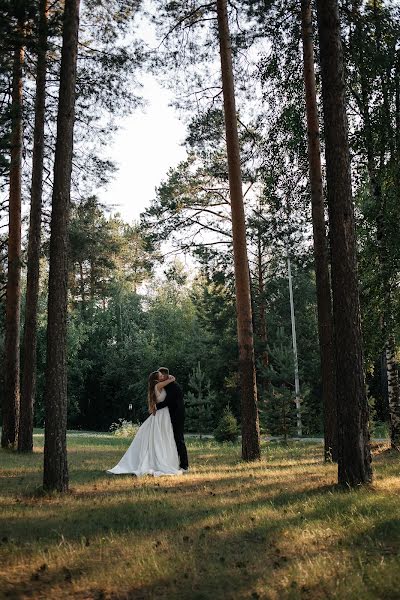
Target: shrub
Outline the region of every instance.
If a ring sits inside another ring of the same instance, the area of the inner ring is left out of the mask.
[[[214,431],[214,437],[218,442],[222,442],[226,441],[233,442],[237,441],[239,432],[238,423],[229,406],[226,406],[217,427]]]
[[[190,389],[187,394],[187,398],[185,403],[186,411],[186,427],[188,431],[192,431],[200,434],[200,438],[204,434],[209,432],[212,428],[212,407],[215,401],[215,395],[210,388],[210,382],[206,375],[202,370],[199,362],[195,368],[191,371],[189,382]]]
[[[134,437],[136,434],[140,426],[139,424],[134,424],[130,421],[125,420],[120,418],[117,422],[112,423],[109,429],[116,437]]]

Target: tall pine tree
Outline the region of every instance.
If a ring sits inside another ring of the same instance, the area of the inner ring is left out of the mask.
[[[45,435],[43,483],[45,490],[68,491],[68,473],[66,439],[67,413],[67,371],[66,348],[67,321],[68,251],[68,229],[70,206],[70,197],[76,88],[76,69],[77,61],[80,0],[66,0],[63,21],[63,40],[61,64],[56,146],[52,203],[48,312],[45,399]]]
[[[234,260],[236,299],[239,358],[239,367],[241,386],[242,453],[242,457],[246,460],[255,460],[260,458],[260,438],[257,405],[257,394],[254,349],[250,281],[246,241],[246,229],[244,212],[240,158],[231,49],[226,0],[217,0],[217,10],[223,92],[229,179],[232,217],[233,250]]]
[[[343,55],[338,4],[337,0],[317,0],[317,5],[323,104],[326,145],[326,172],[331,251],[333,306],[335,336],[338,418],[338,479],[340,484],[352,486],[370,482],[372,478],[371,457],[369,442],[368,415],[364,370],[356,250],[354,215],[347,122]]]

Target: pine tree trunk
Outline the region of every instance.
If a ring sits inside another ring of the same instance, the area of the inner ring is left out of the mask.
[[[324,450],[325,460],[337,461],[336,377],[334,351],[334,335],[327,237],[326,236],[321,160],[319,121],[318,115],[314,59],[312,17],[311,0],[301,0],[301,9],[304,75],[308,138],[308,149],[312,211],[317,300],[319,342],[321,362],[321,373],[324,414],[324,438],[325,446]]]
[[[233,245],[239,354],[239,368],[241,383],[242,454],[243,460],[256,460],[260,458],[260,443],[254,351],[250,285],[246,240],[246,231],[242,187],[239,143],[237,125],[231,50],[226,0],[217,0],[217,9],[225,120],[232,219]]]
[[[22,137],[23,133],[22,116],[23,88],[23,76],[22,72],[24,60],[23,37],[23,23],[19,22],[18,26],[17,45],[14,51],[12,89],[12,120],[9,198],[8,268],[6,296],[5,349],[5,394],[2,415],[2,431],[1,446],[7,448],[14,448],[17,444],[19,424],[20,394],[20,311],[21,289],[21,186],[22,164]]]
[[[39,275],[41,230],[44,142],[45,112],[47,53],[47,9],[48,0],[40,0],[39,13],[39,29],[37,61],[34,140],[32,170],[31,202],[27,268],[27,281],[24,338],[24,366],[21,396],[20,423],[18,446],[19,452],[31,452],[33,448],[33,414],[36,384],[37,315],[39,287]]]
[[[400,403],[399,399],[400,395],[399,376],[398,366],[396,363],[395,341],[393,336],[390,336],[386,345],[386,360],[387,368],[389,408],[390,416],[390,431],[391,447],[400,452]]]
[[[68,491],[68,474],[66,440],[67,410],[67,362],[66,355],[68,270],[67,257],[73,141],[73,129],[74,123],[76,72],[80,0],[65,0],[63,24],[63,42],[61,64],[56,146],[55,155],[51,226],[47,343],[46,379],[45,388],[45,436],[43,485],[46,490]]]
[[[357,268],[354,211],[352,194],[344,77],[344,68],[339,16],[337,0],[317,0],[323,105],[326,143],[326,164],[332,274],[333,312],[334,319],[337,399],[338,415],[338,480],[341,485],[353,486],[370,482],[372,478],[371,458],[368,425],[368,406],[366,397]]]

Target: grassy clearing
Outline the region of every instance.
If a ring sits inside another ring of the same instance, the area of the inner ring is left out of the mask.
[[[398,599],[400,586],[400,460],[382,445],[375,449],[375,482],[369,489],[342,491],[335,486],[336,466],[321,463],[321,445],[293,443],[287,447],[273,442],[264,446],[262,462],[242,464],[239,446],[218,447],[214,442],[189,440],[191,474],[181,477],[136,479],[130,476],[114,477],[105,475],[104,470],[114,465],[128,444],[127,440],[103,436],[69,436],[69,456],[71,493],[62,497],[44,497],[36,492],[41,483],[43,437],[35,436],[35,455],[25,457],[5,451],[0,452],[0,597],[16,599],[31,598],[128,599],[153,598],[180,599],[259,598],[271,600],[343,598],[347,600]]]

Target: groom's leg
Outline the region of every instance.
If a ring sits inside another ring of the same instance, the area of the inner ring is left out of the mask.
[[[188,469],[188,458],[187,451],[185,443],[184,438],[183,428],[178,427],[174,427],[173,430],[178,453],[180,461],[180,468],[184,469]]]

